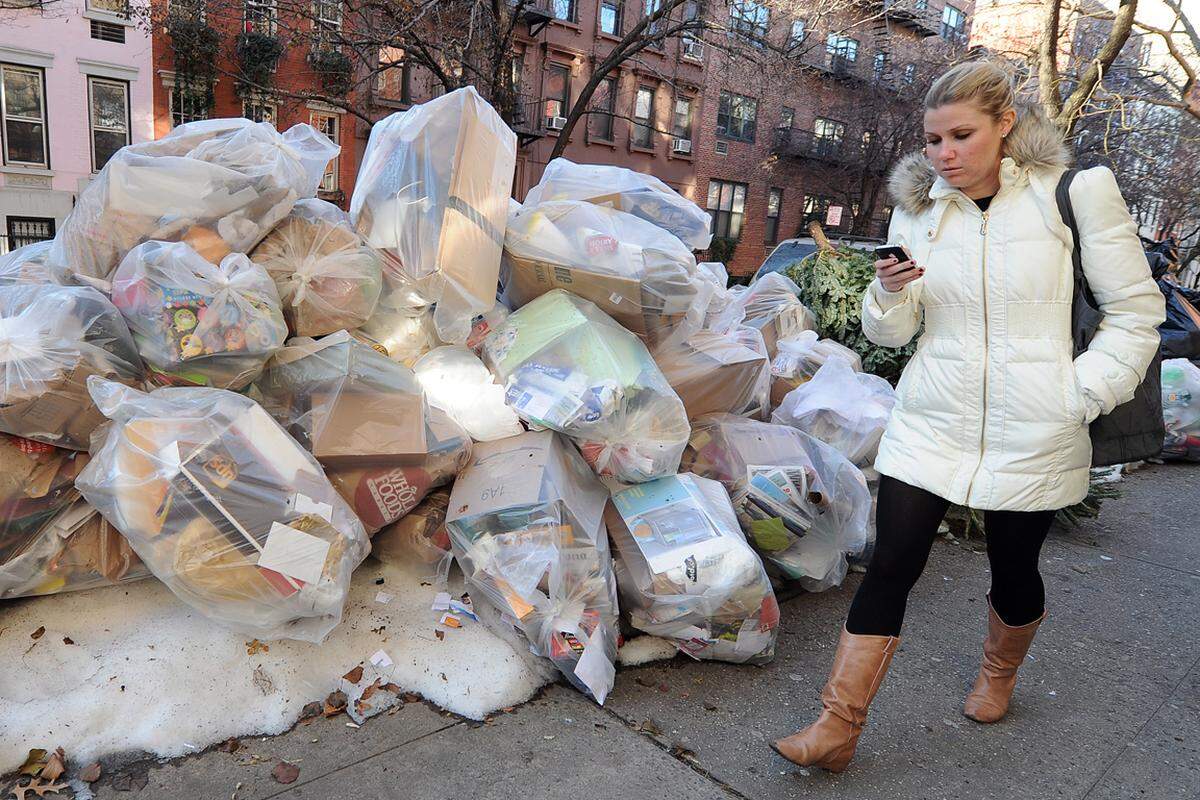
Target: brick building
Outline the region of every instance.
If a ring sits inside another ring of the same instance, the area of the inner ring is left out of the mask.
[[[714,51],[708,69],[696,163],[700,204],[712,212],[717,243],[710,255],[726,262],[731,275],[750,275],[780,239],[804,235],[807,222],[818,219],[828,231],[883,237],[890,217],[884,186],[887,170],[897,158],[921,145],[911,134],[913,109],[919,107],[918,88],[943,64],[962,54],[967,40],[972,3],[937,0],[903,0],[864,2],[852,12],[823,18],[783,17],[755,2],[732,3],[730,27],[784,49],[790,55],[769,70]],[[907,121],[910,133],[906,139],[895,132]]]

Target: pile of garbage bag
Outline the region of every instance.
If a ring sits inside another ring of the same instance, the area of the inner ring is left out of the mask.
[[[772,581],[795,580],[814,592],[840,584],[850,559],[865,557],[873,534],[869,466],[892,399],[845,347],[819,338],[791,280],[772,273],[748,287],[730,288],[724,265],[695,259],[712,241],[709,213],[656,178],[613,166],[551,161],[522,205],[511,198],[518,137],[470,86],[388,117],[373,125],[348,212],[313,196],[337,145],[306,124],[285,131],[240,119],[189,122],[162,139],[122,148],[87,188],[54,239],[0,257],[0,600],[156,580],[210,621],[256,638],[322,642],[344,617],[354,570],[368,557],[413,567],[434,592],[445,588],[456,562],[467,583],[580,691],[602,704],[612,690],[622,627],[660,636],[695,658],[761,665],[773,657],[781,618]],[[1179,412],[1186,455],[1193,419]]]
[[[1162,363],[1161,380],[1163,411],[1166,430],[1162,459],[1200,461],[1200,367],[1186,359],[1168,359]]]

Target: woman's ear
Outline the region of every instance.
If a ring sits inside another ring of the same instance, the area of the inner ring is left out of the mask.
[[[1006,138],[1012,131],[1015,126],[1017,114],[1015,109],[1009,108],[1000,115],[999,124],[1002,138]]]

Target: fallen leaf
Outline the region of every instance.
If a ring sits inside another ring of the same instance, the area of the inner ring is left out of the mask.
[[[18,771],[18,774],[34,776],[38,775],[45,766],[47,757],[47,750],[38,748],[30,750],[25,761]]]
[[[357,684],[362,679],[363,671],[363,665],[360,664],[345,674],[343,678],[353,684]]]
[[[220,743],[216,748],[218,751],[232,754],[238,750],[241,744],[239,740],[235,738],[230,738]]]
[[[122,792],[139,791],[147,786],[148,780],[148,776],[144,774],[136,775],[126,773],[116,776],[113,780],[111,784],[114,790]]]
[[[273,769],[271,774],[273,779],[278,783],[283,784],[290,784],[296,781],[299,775],[300,771],[299,767],[286,761],[280,761]]]
[[[246,643],[247,650],[247,654],[251,656],[255,655],[261,652],[269,652],[269,645],[260,641],[256,638],[251,641]]]
[[[382,689],[398,696],[402,694],[402,689],[395,683],[390,682],[382,685]]]
[[[95,762],[81,770],[80,779],[88,783],[95,782],[101,776],[102,770],[101,765],[97,762]]]
[[[347,702],[347,695],[343,692],[339,690],[333,692],[328,695],[324,702],[323,714],[327,717],[335,716],[346,708]]]
[[[306,722],[321,716],[323,712],[323,707],[321,702],[317,701],[313,701],[305,705],[301,711],[300,722]]]
[[[51,755],[41,773],[41,777],[52,782],[61,776],[66,769],[64,748],[60,747]]]
[[[662,735],[662,730],[652,719],[647,719],[635,726],[636,729],[648,734],[657,736]]]
[[[65,783],[57,783],[52,781],[48,783],[40,783],[39,779],[34,779],[31,783],[28,788],[32,789],[39,798],[43,798],[48,794],[57,794],[70,787]]]
[[[38,640],[44,635],[45,631],[45,626],[39,626],[31,635],[32,640]]]
[[[404,701],[408,703],[416,703],[421,701],[422,699],[420,695],[414,692],[406,692],[403,696]]]
[[[69,637],[64,637],[62,642],[66,645],[73,645],[76,643]]]
[[[443,641],[445,637],[445,632],[440,629],[435,629],[435,635],[439,641]]]

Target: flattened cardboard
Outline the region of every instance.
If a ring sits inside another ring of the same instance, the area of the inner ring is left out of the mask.
[[[411,393],[366,392],[342,392],[338,394],[314,393],[311,399],[313,411],[311,434],[313,455],[322,463],[331,466],[353,466],[368,462],[404,464],[420,464],[428,454],[423,396]]]

